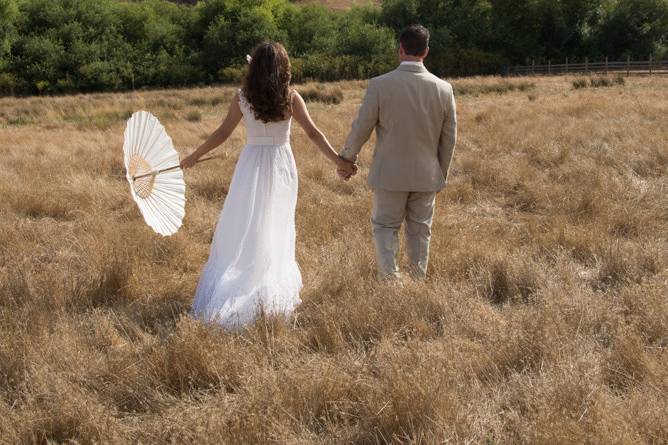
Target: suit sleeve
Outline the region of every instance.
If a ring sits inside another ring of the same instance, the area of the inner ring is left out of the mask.
[[[379,100],[377,87],[374,81],[370,81],[363,101],[356,118],[346,139],[344,149],[340,152],[340,156],[351,161],[355,162],[362,147],[367,141],[378,122],[379,114]]]
[[[438,158],[443,175],[447,185],[448,179],[448,175],[457,137],[457,126],[456,107],[454,95],[450,90],[447,100],[447,107],[441,133],[438,150]]]

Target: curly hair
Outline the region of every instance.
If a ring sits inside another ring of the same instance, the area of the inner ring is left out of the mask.
[[[263,42],[253,50],[249,68],[243,82],[242,91],[247,101],[250,105],[256,118],[265,122],[286,120],[292,112],[290,90],[291,66],[287,51],[279,42]]]

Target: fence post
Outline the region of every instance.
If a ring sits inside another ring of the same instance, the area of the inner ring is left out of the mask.
[[[627,71],[627,77],[631,76],[630,75],[630,55],[627,55],[626,65]]]
[[[605,58],[605,67],[606,77],[609,73],[608,58],[608,57],[607,55]]]
[[[652,54],[650,54],[649,59],[649,75],[652,76],[653,67],[652,58]]]
[[[585,57],[585,74],[587,75],[589,74],[589,70],[588,57]]]
[[[552,60],[548,59],[548,75],[551,74],[551,61]]]
[[[566,57],[565,64],[566,74],[570,73],[569,72],[569,62],[568,57]]]
[[[535,59],[532,59],[532,75],[535,75]]]

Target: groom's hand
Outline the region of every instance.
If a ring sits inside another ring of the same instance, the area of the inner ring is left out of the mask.
[[[341,169],[337,169],[337,173],[341,180],[347,181],[354,175]]]
[[[353,176],[356,174],[357,170],[351,172],[341,169],[337,169],[337,174],[339,175],[340,179],[347,181]]]
[[[337,173],[341,179],[346,181],[348,180],[357,173],[358,169],[357,165],[353,162],[346,159],[340,156],[339,155],[340,160],[338,163]]]

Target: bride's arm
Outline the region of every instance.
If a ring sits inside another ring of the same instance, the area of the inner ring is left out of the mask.
[[[347,171],[352,173],[356,168],[353,163],[340,157],[332,147],[322,132],[317,127],[312,120],[309,114],[303,99],[295,89],[292,98],[292,114],[294,118],[301,126],[311,141],[313,141],[322,153],[340,169]]]
[[[222,144],[232,133],[242,118],[242,113],[240,108],[238,95],[231,104],[225,118],[219,127],[192,153],[181,161],[181,168],[189,168],[195,165],[198,159],[203,155]]]

